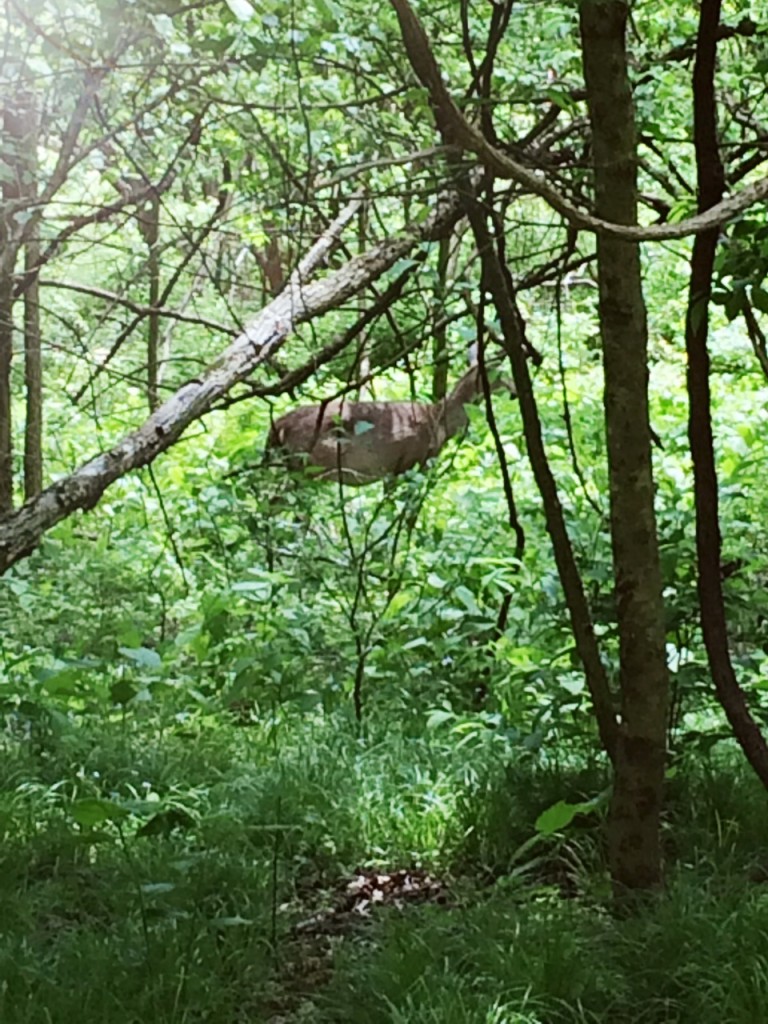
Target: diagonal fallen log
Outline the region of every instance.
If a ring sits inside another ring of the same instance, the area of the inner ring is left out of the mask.
[[[40,493],[16,511],[0,519],[0,574],[35,549],[45,532],[75,511],[93,509],[108,486],[131,470],[147,465],[178,440],[186,428],[210,410],[212,405],[271,356],[282,346],[295,327],[335,308],[360,291],[421,242],[439,238],[453,227],[460,216],[460,201],[454,192],[439,195],[432,213],[421,223],[383,241],[319,280],[309,281],[336,245],[343,230],[358,209],[360,200],[352,202],[309,250],[279,296],[272,300],[209,368],[203,374],[179,387],[140,427]]]

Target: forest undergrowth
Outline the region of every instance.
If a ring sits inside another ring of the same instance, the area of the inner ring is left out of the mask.
[[[263,1021],[372,1022],[569,1022],[573,1021],[756,1022],[768,1004],[768,878],[766,797],[726,748],[694,761],[681,758],[668,782],[668,887],[631,919],[612,916],[600,834],[601,805],[548,835],[540,815],[560,801],[586,801],[605,788],[604,767],[586,760],[555,764],[530,751],[499,758],[495,745],[457,744],[448,724],[423,727],[376,718],[361,732],[347,715],[282,715],[245,726],[217,716],[161,717],[156,710],[131,718],[78,722],[52,715],[25,722],[19,713],[2,740],[0,1018],[5,1022]],[[407,873],[414,894],[385,892],[394,872]],[[372,879],[373,899],[357,902],[348,895],[360,878]]]

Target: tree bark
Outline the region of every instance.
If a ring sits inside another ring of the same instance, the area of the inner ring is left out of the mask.
[[[138,212],[138,224],[140,232],[148,248],[147,272],[148,278],[148,305],[150,309],[147,326],[147,400],[150,413],[157,408],[159,400],[158,392],[159,366],[160,318],[158,310],[160,295],[160,267],[158,246],[160,203],[158,194],[154,194],[146,207]]]
[[[699,597],[702,631],[716,692],[735,735],[748,761],[764,785],[768,787],[768,746],[751,714],[743,691],[738,683],[730,656],[720,567],[721,557],[718,487],[711,416],[708,339],[708,314],[719,231],[715,229],[696,237],[692,251],[688,311],[686,322],[686,347],[688,359],[689,437],[693,462]],[[697,167],[699,211],[703,212],[720,202],[725,189],[725,177],[718,144],[716,99],[714,75],[721,6],[720,0],[702,0],[693,79],[694,115],[694,138]]]
[[[24,438],[24,495],[26,501],[40,493],[43,481],[43,376],[41,343],[39,265],[40,257],[39,225],[35,224],[25,241],[24,250],[25,285],[24,290],[24,357],[25,403],[26,408]],[[34,96],[27,91],[24,95],[20,117],[24,120],[23,150],[19,158],[25,169],[25,179],[22,185],[23,195],[33,203],[38,193],[38,162],[37,158],[38,122]]]
[[[451,249],[451,238],[441,240],[438,251],[437,278],[435,289],[435,303],[432,320],[432,356],[433,360],[432,377],[432,402],[437,403],[447,395],[448,372],[450,357],[447,342],[446,306],[447,286]]]
[[[40,289],[37,277],[40,248],[36,230],[25,244],[25,273],[35,279],[24,291],[24,362],[26,414],[24,440],[24,500],[29,500],[41,492],[43,484],[43,375],[40,318]]]
[[[620,648],[621,711],[608,830],[610,870],[617,896],[658,885],[662,878],[660,828],[665,762],[665,737],[669,689],[666,656],[661,576],[655,518],[648,397],[647,329],[638,244],[597,234],[600,323],[605,377],[604,397],[610,486],[611,528]],[[631,226],[637,221],[637,165],[634,108],[627,68],[625,37],[628,9],[624,0],[581,0],[580,19],[584,71],[592,133],[597,218]]]
[[[19,248],[17,220],[8,208],[23,195],[25,177],[23,157],[25,128],[21,90],[16,90],[6,101],[2,116],[4,133],[2,192],[4,209],[0,213],[0,245],[2,252],[0,263],[0,515],[13,509],[13,429],[11,376],[13,356],[13,316],[15,271]]]
[[[12,438],[11,375],[13,344],[13,275],[3,267],[0,277],[0,514],[9,512],[13,507],[13,455]],[[5,241],[0,236],[0,245]]]

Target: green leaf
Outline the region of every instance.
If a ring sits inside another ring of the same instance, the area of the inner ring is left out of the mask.
[[[162,660],[159,654],[155,651],[146,647],[141,646],[136,648],[120,647],[119,653],[142,667],[155,670],[162,666]]]
[[[466,586],[460,585],[456,587],[455,594],[458,599],[471,614],[480,615],[480,610],[473,594]]]
[[[108,821],[116,821],[124,819],[129,814],[126,809],[113,801],[101,798],[85,798],[75,802],[70,808],[70,813],[77,823],[85,827],[92,828]]]
[[[733,320],[744,310],[746,300],[743,290],[739,290],[728,293],[725,298],[724,305],[725,313],[729,321]]]
[[[232,590],[237,593],[247,594],[252,599],[258,601],[269,601],[272,595],[272,586],[270,582],[266,580],[247,580],[238,582],[232,584]]]
[[[425,727],[429,730],[433,730],[446,723],[454,720],[456,716],[452,711],[445,709],[434,709],[428,715]]]
[[[138,688],[128,680],[122,679],[115,683],[110,688],[110,697],[113,703],[125,706],[133,699],[138,691]]]
[[[80,691],[81,674],[78,669],[70,667],[53,673],[43,680],[43,686],[50,695],[69,696],[74,696]]]
[[[545,90],[545,94],[551,103],[566,112],[572,112],[576,109],[576,105],[572,97],[569,92],[563,89],[559,89],[554,87],[550,87]]]
[[[581,812],[584,806],[583,804],[571,804],[565,801],[559,801],[540,814],[535,823],[536,830],[543,834],[550,835],[567,827],[576,815]]]
[[[402,645],[401,650],[406,651],[431,645],[425,636],[418,636]]]
[[[760,286],[754,285],[751,290],[751,299],[752,303],[757,310],[763,313],[768,313],[768,292]]]
[[[147,895],[158,895],[170,892],[176,889],[176,885],[174,883],[166,882],[157,882],[155,883],[146,883],[141,885],[141,891]]]
[[[387,609],[386,617],[391,619],[395,617],[405,608],[411,603],[411,595],[406,591],[402,591],[394,595]]]

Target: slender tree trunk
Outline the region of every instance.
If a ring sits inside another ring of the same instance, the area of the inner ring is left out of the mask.
[[[24,441],[24,487],[25,501],[41,493],[43,483],[43,456],[42,451],[43,429],[43,399],[42,388],[43,380],[40,321],[39,288],[37,273],[40,251],[38,236],[36,230],[33,237],[27,241],[25,252],[25,273],[32,277],[24,292],[24,358],[26,414]]]
[[[154,195],[146,208],[139,213],[139,228],[148,248],[147,268],[149,280],[148,303],[151,310],[148,317],[147,342],[147,399],[150,412],[154,411],[159,404],[158,389],[159,372],[160,318],[157,308],[160,298],[160,267],[158,246],[160,205],[159,196]]]
[[[25,286],[24,291],[24,366],[26,411],[24,438],[24,494],[27,501],[41,492],[43,484],[43,382],[40,315],[40,295],[37,269],[40,257],[39,231],[37,227],[26,241],[24,255]],[[19,160],[25,167],[25,179],[22,184],[23,194],[32,201],[36,199],[38,192],[38,162],[37,158],[38,122],[34,98],[31,93],[26,93],[20,116],[24,119],[23,150]]]
[[[527,345],[522,317],[519,312],[509,277],[487,224],[482,206],[467,189],[464,204],[482,261],[483,277],[498,314],[507,352],[511,362],[523,423],[526,448],[538,489],[541,495],[547,530],[551,539],[559,576],[569,611],[574,638],[592,700],[601,742],[612,761],[616,758],[617,740],[617,724],[613,698],[600,654],[583,585],[567,530],[565,517],[544,445],[539,416],[527,362]]]
[[[433,316],[432,343],[433,368],[432,373],[432,401],[437,402],[445,398],[447,391],[449,360],[445,303],[451,250],[451,238],[440,239],[438,251],[437,280],[435,290],[435,304]]]
[[[668,690],[662,587],[655,518],[648,397],[647,329],[638,244],[597,235],[600,319],[605,379],[604,396],[610,484],[611,526],[620,649],[621,714],[609,822],[609,857],[616,895],[658,885],[662,878],[660,815],[662,806]],[[580,17],[585,81],[592,131],[597,217],[623,224],[637,223],[637,158],[633,100],[627,70],[625,39],[628,8],[624,0],[581,0]]]
[[[13,509],[13,458],[12,439],[11,374],[13,338],[13,273],[6,266],[6,261],[2,260],[0,275],[0,515]]]
[[[367,379],[370,373],[370,349],[368,332],[363,332],[358,341],[354,364],[351,371],[353,379],[359,381]],[[359,210],[357,227],[358,233],[358,254],[365,251],[368,231],[368,209],[364,203]],[[372,384],[369,380],[357,389],[357,400],[364,400],[366,395],[373,395]],[[367,297],[361,294],[358,298],[359,317],[364,315]]]
[[[692,254],[688,314],[686,322],[686,347],[688,359],[689,437],[693,462],[699,597],[702,631],[717,694],[737,739],[750,764],[763,783],[768,787],[768,747],[751,713],[735,674],[730,656],[720,568],[721,558],[717,479],[710,405],[708,334],[708,311],[719,230],[715,229],[695,237]],[[714,80],[717,39],[720,17],[720,0],[702,0],[693,81],[694,111],[694,137],[697,165],[699,210],[703,211],[721,201],[725,187],[724,173],[718,145],[716,101]]]
[[[263,274],[263,300],[265,304],[271,298],[279,294],[285,283],[285,274],[283,264],[283,256],[281,251],[278,230],[275,224],[268,220],[263,223],[263,227],[268,239],[267,245],[262,250],[255,250],[255,256]]]
[[[4,209],[0,213],[0,311],[0,515],[13,509],[13,435],[11,375],[13,355],[13,318],[15,269],[18,255],[18,243],[15,236],[17,228],[16,218]],[[2,196],[4,205],[12,203],[22,198],[25,177],[23,160],[25,127],[23,94],[18,90],[7,98],[2,117],[4,130],[2,160],[4,164],[2,179]]]

